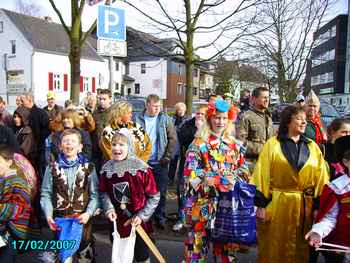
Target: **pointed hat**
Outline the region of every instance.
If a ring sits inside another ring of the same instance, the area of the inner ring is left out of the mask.
[[[316,105],[320,106],[320,102],[319,99],[313,90],[311,89],[309,94],[308,95],[306,99],[306,104],[311,105]]]

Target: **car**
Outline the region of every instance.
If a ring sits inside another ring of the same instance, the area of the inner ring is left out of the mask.
[[[281,103],[277,105],[273,108],[272,113],[272,121],[275,123],[279,123],[280,121],[280,116],[282,111],[288,106],[294,105],[290,103]]]
[[[322,124],[323,122],[324,127],[328,127],[329,125],[334,119],[339,118],[340,118],[340,114],[339,113],[334,106],[330,104],[325,101],[321,100],[320,102],[321,104],[320,108],[321,114]]]
[[[339,113],[334,106],[323,100],[320,100],[321,119],[324,127],[328,127],[331,122],[335,119],[340,117]],[[279,123],[280,119],[280,114],[287,106],[294,105],[290,103],[282,103],[278,105],[277,105],[272,112],[272,119],[274,123]]]
[[[128,98],[126,101],[132,105],[133,113],[133,114],[137,114],[143,112],[145,109],[146,104],[146,100],[143,98]]]
[[[137,115],[145,110],[146,102],[146,98],[142,97],[130,96],[124,96],[126,97],[121,97],[115,98],[115,103],[123,101],[125,101],[131,104],[132,106],[132,119],[135,120],[136,115]]]

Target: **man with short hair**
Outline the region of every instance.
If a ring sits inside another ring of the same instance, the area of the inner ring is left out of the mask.
[[[166,220],[165,215],[165,210],[166,196],[169,177],[168,179],[169,163],[176,149],[177,137],[175,128],[172,121],[169,116],[161,111],[160,99],[156,94],[151,94],[147,97],[146,104],[146,110],[138,115],[136,117],[136,122],[140,124],[146,131],[149,136],[153,146],[151,155],[149,159],[148,163],[153,169],[155,179],[161,195],[160,201],[154,215],[155,225],[164,230]]]
[[[100,137],[105,126],[107,126],[109,119],[109,115],[111,110],[112,100],[112,95],[110,90],[108,89],[102,89],[99,94],[98,97],[98,107],[96,110],[93,114],[94,119],[96,124],[96,131],[98,136]]]
[[[208,95],[208,100],[207,98],[208,104],[210,103],[214,103],[216,101],[217,97],[217,95],[213,93],[212,93]]]
[[[37,162],[32,165],[37,169],[40,176],[42,177],[44,172],[45,166],[45,160],[44,156],[45,148],[44,142],[50,132],[49,129],[49,119],[48,115],[46,111],[36,106],[34,102],[34,97],[32,92],[26,92],[21,98],[24,106],[30,110],[29,121],[29,125],[31,128],[34,135],[34,138],[37,145],[37,149],[39,158],[37,158]]]
[[[55,119],[55,118],[59,113],[63,111],[63,107],[57,105],[55,99],[56,99],[56,95],[53,91],[49,91],[47,95],[47,102],[48,104],[43,109],[48,113],[49,119],[50,122]]]
[[[269,90],[265,87],[259,87],[254,89],[252,93],[252,99],[251,97],[252,104],[249,110],[244,113],[240,122],[239,133],[239,137],[245,144],[247,148],[246,153],[246,158],[250,159],[254,162],[256,161],[263,146],[268,139],[273,136],[274,133],[272,120],[270,114],[268,110],[269,102]]]
[[[101,168],[103,160],[103,155],[101,150],[99,146],[99,140],[105,127],[108,125],[109,120],[112,109],[111,104],[112,106],[112,95],[110,89],[101,89],[97,97],[98,99],[98,105],[97,109],[93,112],[93,118],[95,122],[95,131],[91,134],[92,140],[93,149],[92,159],[96,167],[97,172]]]
[[[6,102],[0,95],[0,123],[8,127],[12,127],[13,125],[13,120],[11,115],[6,109]]]

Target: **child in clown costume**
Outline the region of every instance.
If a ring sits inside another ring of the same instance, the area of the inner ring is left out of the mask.
[[[235,182],[246,182],[248,179],[248,169],[243,156],[243,145],[232,136],[232,121],[234,117],[234,113],[231,106],[222,99],[218,99],[213,103],[209,103],[208,108],[207,121],[197,133],[194,140],[187,151],[186,160],[184,171],[185,183],[185,206],[183,209],[183,217],[184,225],[190,227],[187,240],[185,242],[185,255],[187,263],[204,262],[208,262],[208,253],[210,242],[210,234],[213,230],[218,204],[219,196],[220,192],[227,192],[233,189]],[[238,244],[231,243],[221,244],[213,242],[214,254],[216,259],[223,263],[236,262],[235,253],[238,248]]]

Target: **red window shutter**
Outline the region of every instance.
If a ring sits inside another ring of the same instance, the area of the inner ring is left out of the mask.
[[[80,76],[80,92],[83,92],[83,76]]]
[[[68,91],[68,75],[66,74],[64,74],[64,91]]]
[[[95,77],[92,77],[92,92],[95,93],[96,91],[95,81]]]
[[[49,91],[52,91],[53,89],[53,74],[54,73],[50,72],[48,74],[48,87]]]

